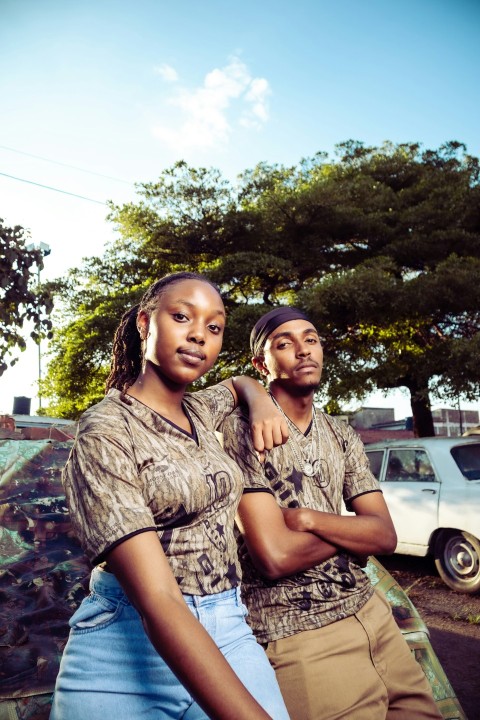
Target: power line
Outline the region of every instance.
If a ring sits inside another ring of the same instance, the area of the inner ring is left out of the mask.
[[[91,202],[102,205],[106,205],[106,201],[101,201],[67,191],[53,187],[22,178],[17,177],[1,172],[0,171],[0,175],[5,177],[19,181],[46,189],[64,194],[85,200]]]
[[[65,167],[77,170],[89,174],[111,180],[132,186],[133,183],[126,180],[103,174],[90,170],[73,165],[51,159],[41,156],[16,149],[6,146],[0,145],[0,149],[2,149],[22,155]]]

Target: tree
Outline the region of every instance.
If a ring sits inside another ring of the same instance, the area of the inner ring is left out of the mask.
[[[26,344],[23,328],[26,321],[34,324],[29,336],[37,343],[43,337],[51,337],[52,324],[49,316],[53,307],[53,299],[49,286],[38,287],[38,273],[43,267],[43,252],[39,249],[27,248],[25,244],[26,233],[21,226],[9,227],[5,226],[0,218],[0,376],[17,361],[16,352],[25,350]]]
[[[136,302],[148,284],[166,272],[187,269],[203,272],[220,285],[229,317],[223,350],[214,371],[203,382],[208,383],[249,367],[248,330],[261,313],[282,302],[294,302],[307,308],[327,336],[325,382],[330,407],[352,397],[360,398],[375,388],[409,387],[418,434],[431,433],[430,392],[471,393],[478,391],[480,380],[471,350],[478,345],[478,304],[474,279],[480,254],[479,165],[459,143],[449,143],[435,151],[423,151],[418,144],[385,145],[371,149],[351,140],[339,146],[334,160],[321,153],[290,168],[262,163],[239,178],[236,187],[225,182],[216,170],[194,169],[181,162],[161,174],[158,182],[138,185],[140,202],[111,208],[110,220],[115,223],[120,234],[102,259],[88,262],[65,283],[62,297],[66,307],[53,343],[53,357],[42,394],[57,401],[67,396],[61,412],[76,414],[101,393],[100,379],[106,376],[113,332],[126,305]]]
[[[379,259],[367,262],[351,271],[330,276],[313,290],[302,294],[300,301],[326,337],[326,361],[325,376],[330,397],[353,398],[375,389],[407,388],[410,394],[415,430],[421,436],[434,435],[430,405],[430,393],[456,399],[460,393],[473,400],[480,385],[480,375],[476,358],[480,336],[480,288],[479,284],[480,260],[475,258],[459,258],[452,256],[431,271],[408,278],[398,278],[396,265],[389,260]]]
[[[480,389],[480,370],[477,353],[480,340],[480,294],[478,283],[480,266],[479,165],[458,143],[450,143],[435,151],[420,152],[418,145],[366,149],[356,144],[347,145],[340,167],[344,177],[346,198],[361,193],[364,218],[356,227],[368,229],[353,239],[358,260],[352,269],[335,272],[313,288],[300,293],[299,302],[307,307],[327,337],[329,360],[326,372],[330,396],[343,398],[357,396],[364,390],[406,387],[410,393],[415,432],[422,436],[435,434],[429,402],[431,393],[456,399],[461,394],[473,400]]]
[[[109,218],[117,227],[120,235],[107,249],[103,257],[85,260],[81,268],[72,271],[59,286],[60,299],[55,332],[50,348],[51,361],[42,384],[42,396],[49,399],[48,412],[58,416],[75,418],[84,410],[102,397],[109,366],[113,335],[124,311],[137,302],[150,283],[167,273],[182,270],[204,271],[207,263],[224,240],[222,220],[232,202],[229,188],[216,170],[190,168],[182,161],[163,173],[157,182],[138,185],[140,202],[119,207],[112,204]]]
[[[316,160],[303,162],[298,169],[262,165],[245,176],[238,187],[231,187],[216,170],[190,168],[182,161],[163,172],[157,182],[137,185],[140,202],[117,206],[112,204],[109,218],[120,233],[101,259],[88,260],[61,285],[55,335],[51,347],[51,360],[42,387],[42,397],[50,399],[48,412],[60,416],[75,417],[103,394],[103,379],[107,376],[113,333],[124,309],[137,301],[150,283],[165,273],[183,269],[204,272],[221,287],[229,318],[223,352],[215,369],[202,383],[209,383],[235,372],[244,372],[248,359],[248,326],[256,320],[266,302],[269,306],[291,298],[314,268],[311,261],[312,239],[303,227],[316,218],[313,200],[297,221],[290,207],[299,194],[299,188],[308,193],[308,178],[312,174],[328,182],[328,174],[323,177],[319,155]],[[298,225],[298,232],[294,245],[290,237]],[[336,204],[329,195],[324,202],[332,207]],[[315,271],[315,277],[322,277],[320,269]]]

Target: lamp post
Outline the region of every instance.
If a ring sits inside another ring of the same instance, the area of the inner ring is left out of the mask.
[[[39,408],[43,407],[42,406],[41,383],[42,376],[41,355],[41,340],[39,337],[38,344],[38,394]],[[32,243],[27,246],[27,250],[39,250],[44,257],[48,256],[51,252],[50,246],[44,242],[40,242],[39,244]],[[41,278],[41,268],[39,263],[37,269],[37,289],[40,290]]]

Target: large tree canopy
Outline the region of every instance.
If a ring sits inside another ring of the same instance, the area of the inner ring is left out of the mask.
[[[339,145],[333,160],[321,153],[290,168],[261,164],[242,175],[235,187],[224,180],[216,170],[190,168],[182,161],[163,173],[157,182],[138,185],[140,201],[120,207],[112,205],[110,218],[120,233],[103,258],[89,261],[63,285],[64,314],[52,345],[52,357],[42,394],[51,399],[51,411],[74,416],[102,396],[113,333],[123,310],[137,300],[148,284],[165,273],[184,268],[204,272],[221,286],[229,317],[224,349],[207,383],[247,368],[249,328],[259,315],[274,304],[294,301],[307,309],[327,339],[324,395],[338,406],[344,399],[360,398],[375,388],[408,387],[418,434],[432,434],[430,392],[472,397],[480,388],[480,371],[474,357],[479,344],[478,266],[480,255],[479,163],[459,143],[449,143],[435,151],[422,149],[418,144],[389,144],[374,149],[352,141]]]
[[[0,376],[6,371],[9,365],[14,365],[18,358],[18,351],[23,351],[26,346],[24,325],[28,320],[33,324],[29,334],[37,343],[41,337],[50,337],[52,324],[48,316],[53,308],[53,301],[49,288],[38,288],[38,273],[43,267],[43,251],[38,248],[27,248],[25,243],[26,237],[24,229],[20,226],[10,227],[5,226],[0,218]]]
[[[354,266],[334,271],[313,287],[301,291],[299,298],[327,337],[329,394],[335,398],[358,397],[363,390],[406,387],[409,391],[416,432],[421,435],[434,435],[430,406],[430,392],[456,399],[461,394],[470,399],[477,398],[480,386],[480,366],[477,360],[480,337],[480,291],[478,284],[480,265],[480,201],[478,160],[467,155],[463,146],[452,142],[436,152],[429,151],[421,153],[417,145],[368,149],[353,143],[344,146],[345,153],[337,169],[342,172],[347,201],[360,197],[356,206],[364,211],[348,244],[356,255]]]

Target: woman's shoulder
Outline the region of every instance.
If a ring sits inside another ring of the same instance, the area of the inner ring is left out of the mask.
[[[121,401],[121,393],[117,390],[112,389],[108,393],[102,400],[89,408],[81,415],[79,422],[79,432],[83,433],[94,432],[99,432],[114,429],[118,429],[119,425],[123,425],[123,422],[128,413],[126,403]]]
[[[221,384],[217,384],[192,392],[187,392],[184,397],[185,404],[190,408],[201,407],[212,410],[220,405],[229,405],[232,412],[234,405],[234,401],[232,393],[227,386]]]
[[[222,422],[224,418],[232,412],[235,406],[235,402],[232,393],[225,385],[218,384],[195,392],[185,394],[184,398],[184,402],[189,411],[198,418],[205,427],[213,429],[217,429],[218,425]]]

